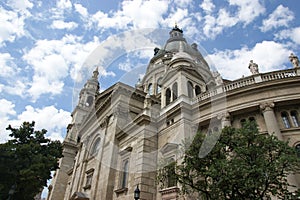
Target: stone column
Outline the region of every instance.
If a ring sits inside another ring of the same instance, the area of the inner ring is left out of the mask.
[[[227,126],[230,127],[231,125],[231,120],[229,112],[224,112],[220,114],[216,117],[220,120],[221,120],[221,127],[222,129]]]
[[[165,106],[165,101],[166,97],[165,96],[166,92],[166,88],[161,88],[161,108],[164,108]]]
[[[274,103],[272,102],[265,102],[260,104],[260,108],[263,114],[267,129],[267,130],[270,135],[273,134],[280,140],[284,139],[282,137],[282,135],[280,129],[277,122],[275,114],[273,109],[274,107]]]

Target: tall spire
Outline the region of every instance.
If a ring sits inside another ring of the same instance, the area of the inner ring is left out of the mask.
[[[94,71],[93,70],[93,74],[92,78],[98,79],[99,72],[98,69],[98,65]]]

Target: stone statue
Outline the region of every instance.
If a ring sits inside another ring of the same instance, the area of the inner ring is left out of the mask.
[[[223,81],[221,76],[219,72],[218,71],[215,71],[214,73],[213,71],[213,75],[217,86],[224,84],[223,83]]]
[[[299,60],[297,56],[292,53],[291,53],[289,57],[289,59],[292,63],[294,67],[294,68],[298,68],[299,66]]]
[[[253,74],[251,75],[259,74],[258,65],[257,64],[252,61],[254,60],[250,60],[250,62],[248,68],[249,68],[251,73]]]

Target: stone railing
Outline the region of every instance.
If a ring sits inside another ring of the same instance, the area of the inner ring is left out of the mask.
[[[223,86],[223,91],[228,91],[242,87],[249,85],[251,85],[255,83],[255,80],[253,76],[248,76],[250,77],[244,77],[246,78],[239,79],[233,82]]]
[[[291,77],[300,76],[300,68],[296,68],[298,69],[291,69],[276,71],[265,73],[258,74],[239,79],[231,82],[230,83],[219,86],[212,90],[210,90],[199,95],[193,99],[193,102],[198,102],[207,99],[216,95],[219,94],[240,88],[250,85],[256,84],[258,83],[270,81],[282,79]]]
[[[295,69],[290,69],[288,70],[284,70],[273,72],[266,73],[261,75],[262,81],[268,81],[273,80],[286,78],[291,77],[297,76],[297,73]]]

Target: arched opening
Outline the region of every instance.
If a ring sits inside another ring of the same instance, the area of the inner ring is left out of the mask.
[[[97,138],[95,142],[93,143],[90,153],[90,155],[94,156],[95,155],[99,152],[100,148],[100,144],[101,140],[100,138]]]
[[[177,99],[178,97],[178,86],[177,82],[175,82],[172,87],[173,97],[173,101]]]
[[[153,95],[153,86],[151,82],[148,86],[148,94]]]
[[[121,183],[122,188],[126,188],[128,180],[128,176],[129,162],[127,159],[123,164],[122,180],[122,185]]]
[[[291,119],[292,117],[293,124],[295,127],[299,127],[298,114],[298,112],[296,111],[291,111],[290,115],[291,113]]]
[[[291,127],[290,122],[288,118],[288,116],[287,112],[282,112],[281,115],[283,123],[285,128],[290,128]]]
[[[196,96],[200,94],[201,93],[201,89],[200,86],[196,85],[195,88],[195,92]]]
[[[297,154],[297,155],[300,159],[300,144],[297,144],[295,147]]]
[[[157,81],[157,83],[156,94],[160,94],[161,92],[161,84],[162,78],[159,78]]]
[[[193,86],[192,82],[188,81],[187,84],[188,96],[189,98],[193,98]]]
[[[169,105],[171,101],[171,90],[168,88],[167,88],[165,96],[166,96],[166,105]]]
[[[86,103],[86,106],[91,106],[93,103],[93,97],[92,96],[88,96]]]

